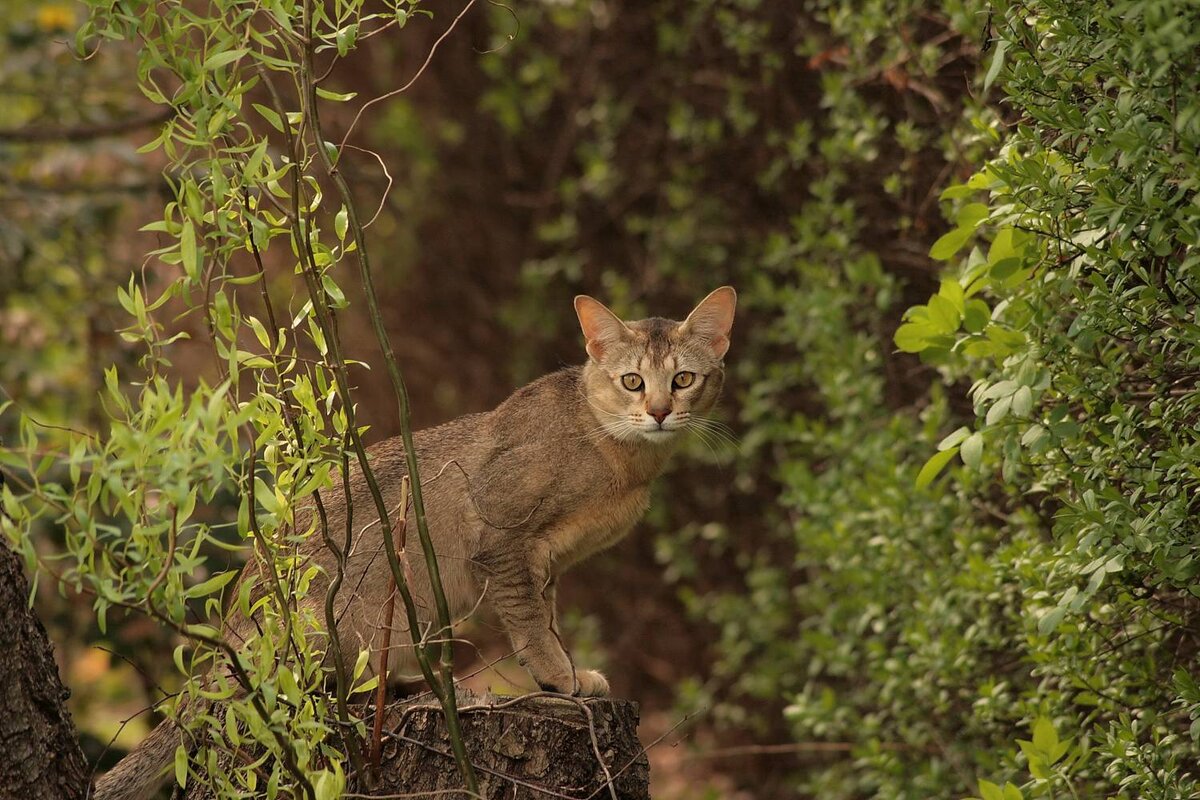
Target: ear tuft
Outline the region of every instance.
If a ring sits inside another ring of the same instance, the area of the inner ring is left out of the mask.
[[[578,295],[573,302],[582,331],[587,341],[586,348],[591,357],[598,360],[603,357],[608,347],[617,342],[630,333],[626,325],[610,310],[600,302],[586,295]]]
[[[737,300],[736,291],[730,286],[724,286],[715,290],[702,300],[690,314],[680,328],[687,335],[695,336],[706,342],[717,358],[722,358],[727,351],[730,343],[729,338],[731,332]]]

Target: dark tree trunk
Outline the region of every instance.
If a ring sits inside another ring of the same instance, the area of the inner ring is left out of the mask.
[[[89,771],[76,737],[74,725],[64,703],[70,692],[61,683],[50,642],[42,625],[28,605],[28,585],[23,573],[21,559],[6,544],[0,543],[0,798],[7,800],[71,800],[86,796]]]
[[[482,699],[459,692],[466,746],[479,778],[481,794],[489,800],[544,800],[555,797],[603,800],[648,800],[649,763],[637,736],[639,711],[637,703],[616,699],[591,699],[581,702],[541,696],[524,699],[488,697]],[[378,795],[433,792],[463,787],[450,751],[439,705],[426,703],[397,703],[388,708],[380,774],[373,785],[359,790]]]

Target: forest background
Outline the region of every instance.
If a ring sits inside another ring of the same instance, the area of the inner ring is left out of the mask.
[[[570,298],[586,291],[628,316],[683,313],[710,289],[729,282],[741,291],[724,414],[737,442],[693,441],[660,485],[652,512],[632,537],[563,584],[567,634],[581,662],[606,664],[616,694],[641,701],[647,742],[690,713],[688,723],[652,753],[657,798],[1196,797],[1200,746],[1198,500],[1200,221],[1200,11],[1175,2],[966,2],[707,0],[688,2],[563,1],[470,7],[413,85],[360,122],[361,146],[339,165],[365,209],[381,208],[369,232],[387,331],[406,373],[418,427],[492,407],[518,385],[583,355]],[[5,470],[38,470],[29,422],[104,431],[106,368],[135,366],[140,342],[127,340],[130,277],[162,239],[146,226],[177,196],[161,152],[139,152],[166,118],[136,92],[137,48],[113,41],[84,61],[67,47],[85,13],[71,4],[3,0],[0,16],[0,374]],[[120,722],[179,683],[174,634],[146,618],[115,616],[101,627],[92,600],[41,581],[37,593],[88,754],[110,760],[144,735],[152,715]],[[374,98],[413,76],[465,6],[455,1],[346,53],[325,86]],[[359,413],[373,440],[399,432],[381,364],[356,378]],[[349,356],[376,365],[378,353],[356,286],[348,280],[341,331]],[[188,391],[216,375],[204,351],[180,340],[167,376]],[[52,526],[17,546],[51,556],[62,543]],[[324,121],[340,140],[355,106],[331,105]],[[201,318],[182,323],[203,340]]]

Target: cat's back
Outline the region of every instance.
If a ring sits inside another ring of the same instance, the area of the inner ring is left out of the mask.
[[[585,402],[581,390],[581,368],[576,366],[564,368],[548,374],[515,391],[490,413],[490,423],[497,439],[517,444],[528,442],[542,441],[558,446],[553,437],[576,431],[578,425],[580,405]]]
[[[543,470],[548,459],[578,457],[586,449],[586,431],[581,431],[579,410],[584,401],[580,386],[581,367],[567,367],[545,375],[518,389],[491,411],[464,415],[437,426],[415,431],[414,441],[424,480],[447,470],[475,473],[498,461],[508,462],[512,468]],[[405,473],[403,441],[397,436],[377,443],[370,448],[371,460],[392,475]]]

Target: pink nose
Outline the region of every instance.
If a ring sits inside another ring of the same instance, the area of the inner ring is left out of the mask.
[[[667,416],[671,413],[669,409],[663,410],[648,410],[647,413],[657,421],[661,425]]]

